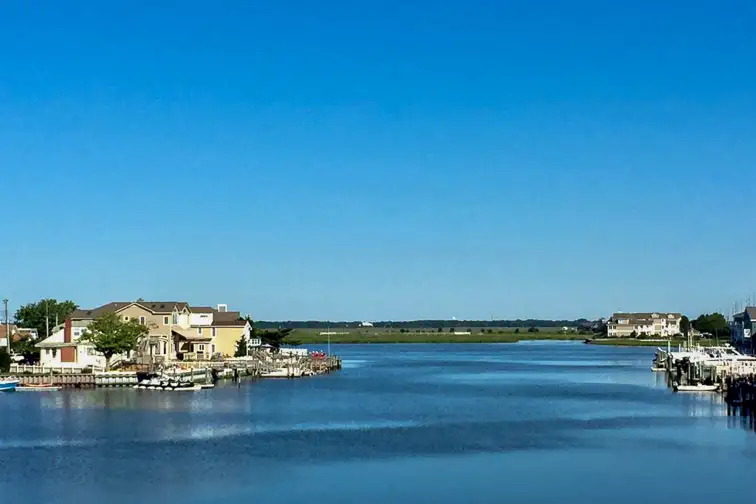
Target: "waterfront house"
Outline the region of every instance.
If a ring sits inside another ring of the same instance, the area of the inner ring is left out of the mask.
[[[106,364],[106,358],[97,352],[91,343],[79,341],[84,332],[89,321],[66,319],[65,323],[53,328],[52,335],[35,345],[40,349],[40,366],[47,367],[81,369],[91,367],[104,368]],[[116,361],[124,356],[115,356]]]
[[[66,366],[104,365],[104,358],[96,354],[89,343],[79,341],[80,337],[91,322],[101,315],[111,312],[118,314],[124,321],[134,320],[148,327],[148,335],[139,341],[133,356],[139,362],[146,364],[184,360],[210,359],[214,356],[233,356],[237,342],[243,337],[249,341],[251,327],[247,321],[242,319],[240,312],[229,312],[226,305],[220,304],[215,308],[199,306],[193,307],[186,302],[166,301],[147,301],[139,300],[132,302],[112,302],[93,309],[76,309],[64,324],[57,328],[54,334],[37,345],[42,351],[42,365]]]
[[[232,357],[235,353],[237,342],[243,338],[250,344],[255,343],[250,340],[251,326],[247,321],[243,319],[239,311],[228,311],[227,305],[219,304],[216,308],[206,307],[189,307],[189,314],[188,318],[179,315],[177,327],[173,328],[176,353],[176,358],[181,360],[188,359],[203,360],[217,356],[224,357]]]
[[[730,326],[732,343],[745,350],[753,351],[754,347],[753,342],[754,329],[756,329],[756,307],[746,307],[743,311],[734,315]]]
[[[39,339],[38,338],[37,330],[32,328],[24,328],[14,324],[10,324],[8,326],[3,322],[0,326],[0,348],[6,348],[8,343],[8,338],[5,331],[10,328],[11,342],[17,342],[29,338],[33,340]]]
[[[613,314],[607,323],[607,335],[610,337],[627,337],[644,335],[651,336],[670,337],[681,333],[680,324],[682,316],[680,313],[648,312],[626,313],[619,312]]]

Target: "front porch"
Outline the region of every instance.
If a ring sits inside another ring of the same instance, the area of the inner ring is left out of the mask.
[[[174,330],[172,332],[177,360],[210,360],[215,352],[211,336],[207,335],[188,334]]]

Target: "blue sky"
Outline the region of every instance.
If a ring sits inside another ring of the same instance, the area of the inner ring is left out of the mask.
[[[616,310],[724,311],[756,290],[754,203],[756,183],[756,8],[752,2],[547,1],[217,1],[50,1],[32,6],[22,0],[0,2],[0,181],[7,208],[3,225],[9,237],[0,249],[2,292],[14,306],[43,297],[70,298],[85,306],[140,297],[183,300],[198,304],[225,302],[260,319],[562,318],[602,316]]]

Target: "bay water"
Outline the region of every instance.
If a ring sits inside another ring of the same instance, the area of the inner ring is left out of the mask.
[[[596,346],[565,342],[525,342],[516,344],[438,345],[333,345],[332,350],[343,358],[344,369],[331,375],[293,380],[252,380],[198,392],[166,392],[106,389],[0,395],[0,501],[18,503],[200,503],[233,502],[289,503],[519,503],[596,502],[609,499],[613,504],[676,501],[707,504],[752,496],[748,482],[756,463],[756,435],[749,421],[729,416],[718,394],[672,394],[661,374],[650,371],[653,349]]]

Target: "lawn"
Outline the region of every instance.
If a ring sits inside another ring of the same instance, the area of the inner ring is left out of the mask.
[[[381,328],[377,329],[331,329],[330,341],[333,344],[346,343],[353,344],[386,343],[512,343],[524,340],[583,340],[588,336],[575,333],[563,333],[555,328],[550,328],[531,333],[526,329],[520,329],[519,334],[512,328],[501,329],[497,328],[491,328],[491,332],[481,332],[479,328],[472,330],[471,334],[461,334],[466,328],[458,328],[458,332],[450,333],[447,329],[442,332],[432,330],[412,329],[401,332],[397,329],[391,330]],[[322,329],[299,329],[292,332],[290,339],[305,344],[319,344],[326,343],[329,338]]]
[[[453,334],[446,329],[442,332],[435,330],[411,329],[402,332],[396,329],[372,328],[342,329],[331,329],[330,343],[335,344],[438,343],[515,343],[520,341],[537,340],[572,341],[583,341],[594,337],[594,334],[580,334],[576,332],[562,332],[560,328],[539,328],[538,332],[529,332],[525,328],[516,333],[514,328],[491,328],[491,332],[473,328],[471,334],[459,334],[467,328],[459,328]],[[666,347],[668,342],[653,339],[607,338],[590,340],[590,344],[616,346],[639,346]],[[326,344],[330,339],[323,329],[297,329],[292,332],[288,340],[303,344]],[[696,340],[695,343],[704,346],[717,345],[714,340]],[[670,344],[675,347],[686,342],[681,339],[673,339]]]

